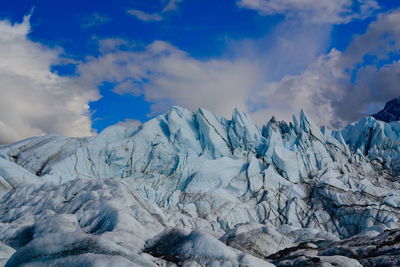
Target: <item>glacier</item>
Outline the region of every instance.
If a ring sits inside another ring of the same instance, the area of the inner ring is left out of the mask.
[[[260,128],[245,112],[235,109],[230,120],[216,115],[202,108],[193,112],[181,107],[174,107],[168,112],[138,126],[113,125],[94,137],[71,138],[55,135],[34,137],[15,143],[0,146],[0,264],[7,266],[48,266],[74,264],[85,266],[285,266],[315,264],[311,266],[371,266],[400,264],[398,252],[400,231],[400,121],[387,123],[368,117],[339,130],[318,127],[304,111],[290,123],[273,118]],[[369,242],[377,245],[375,250],[365,246]]]

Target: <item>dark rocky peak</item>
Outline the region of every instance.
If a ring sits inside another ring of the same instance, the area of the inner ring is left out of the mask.
[[[375,119],[383,121],[388,123],[394,121],[400,121],[400,96],[393,99],[386,103],[384,109],[377,113],[372,115]]]

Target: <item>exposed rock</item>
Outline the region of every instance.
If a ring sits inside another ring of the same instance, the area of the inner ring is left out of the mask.
[[[324,256],[341,255],[356,259],[364,266],[400,266],[400,229],[388,230],[381,234],[372,238],[367,236],[356,236],[344,241],[338,242],[327,248],[320,251],[318,254]]]
[[[386,103],[384,109],[373,115],[372,115],[375,119],[383,121],[388,123],[391,122],[396,121],[400,121],[400,97],[398,97],[393,99]]]

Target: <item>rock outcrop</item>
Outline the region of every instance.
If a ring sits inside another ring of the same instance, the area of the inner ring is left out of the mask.
[[[400,97],[398,97],[393,99],[386,103],[384,109],[377,113],[372,115],[372,116],[378,120],[383,121],[389,123],[395,121],[400,121]]]

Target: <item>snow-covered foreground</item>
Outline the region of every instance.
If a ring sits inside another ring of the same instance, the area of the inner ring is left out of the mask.
[[[339,131],[320,129],[303,113],[291,123],[280,122],[273,119],[260,129],[245,113],[235,110],[231,120],[218,117],[203,109],[192,112],[176,106],[168,113],[137,127],[112,126],[95,137],[79,139],[52,135],[32,138],[16,143],[0,147],[0,226],[0,262],[8,266],[78,265],[83,266],[273,266],[285,266],[313,264],[317,266],[399,265],[400,227],[400,122],[384,123],[368,117]]]

